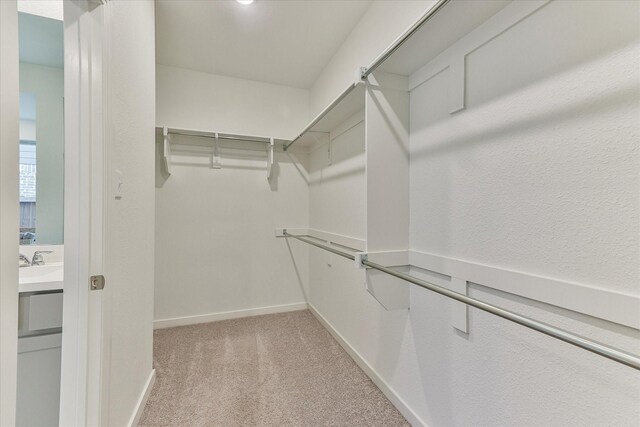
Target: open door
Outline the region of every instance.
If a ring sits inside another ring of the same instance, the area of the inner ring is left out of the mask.
[[[62,353],[60,406],[60,426],[95,426],[103,424],[101,407],[108,397],[103,386],[103,354],[107,351],[104,316],[106,306],[102,289],[104,285],[103,241],[105,196],[105,154],[104,97],[103,67],[105,8],[99,1],[74,0],[64,2],[65,98],[65,173],[64,230],[65,248]]]

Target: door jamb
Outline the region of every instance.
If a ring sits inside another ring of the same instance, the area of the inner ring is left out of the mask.
[[[65,161],[64,242],[65,246],[61,383],[60,402],[60,425],[70,426],[101,425],[103,380],[102,371],[103,333],[102,314],[103,310],[102,291],[89,291],[89,277],[93,274],[102,274],[103,259],[104,185],[104,149],[102,57],[104,34],[103,8],[93,1],[73,0],[64,4],[65,106]]]

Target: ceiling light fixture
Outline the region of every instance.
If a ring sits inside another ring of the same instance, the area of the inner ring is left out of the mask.
[[[235,0],[239,3],[243,5],[248,5],[252,3],[253,3],[254,0]]]

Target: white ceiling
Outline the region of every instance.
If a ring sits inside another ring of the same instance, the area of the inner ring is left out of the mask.
[[[19,58],[20,62],[24,62],[52,67],[63,68],[64,64],[64,50],[63,27],[63,21],[21,12],[18,13],[19,35]]]
[[[156,0],[156,59],[159,64],[179,67],[211,73],[308,89],[371,4],[371,0],[350,1],[346,0],[256,0],[252,5],[242,5],[232,0],[219,1],[179,0]]]
[[[63,20],[63,0],[17,0],[17,6],[18,12],[21,12],[44,17],[61,21]]]

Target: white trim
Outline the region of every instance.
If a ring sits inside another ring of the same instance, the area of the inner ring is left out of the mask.
[[[465,108],[464,101],[465,81],[464,77],[465,63],[466,56],[501,34],[505,32],[523,20],[532,15],[552,0],[533,0],[531,1],[514,1],[438,55],[412,74],[409,78],[409,92],[413,90],[444,70],[451,67],[454,75],[451,80],[450,103],[450,114]]]
[[[107,182],[108,182],[105,164],[105,120],[104,71],[106,67],[103,60],[105,36],[104,25],[104,16],[105,8],[90,4],[87,15],[90,27],[87,34],[90,44],[90,94],[91,152],[90,177],[91,181],[90,196],[90,246],[89,261],[90,275],[106,275],[104,261],[105,229]],[[87,425],[99,425],[106,407],[102,405],[104,398],[103,394],[108,394],[108,386],[102,381],[108,379],[103,374],[103,362],[109,362],[104,356],[104,342],[107,338],[103,322],[106,309],[103,305],[103,291],[91,291],[87,302],[88,306],[89,335],[87,357],[87,411],[86,415]]]
[[[640,330],[640,295],[632,294],[549,277],[545,277],[526,272],[522,272],[411,250],[401,251],[376,251],[367,253],[371,261],[387,266],[408,266],[418,268],[527,298]],[[360,252],[365,251],[366,240],[314,229],[286,229],[293,234],[305,234],[323,241],[330,245],[338,245],[355,249]],[[434,283],[442,287],[442,283]],[[607,305],[601,302],[607,300]]]
[[[289,304],[263,307],[239,310],[190,316],[162,319],[154,320],[154,329],[159,329],[212,322],[269,314],[282,313],[307,309],[308,307],[307,302],[301,302]]]
[[[64,80],[65,84],[65,184],[64,216],[65,230],[63,325],[60,402],[60,425],[78,426],[83,425],[96,425],[100,419],[102,344],[102,292],[89,292],[88,280],[91,274],[102,273],[103,200],[104,180],[103,158],[102,93],[102,14],[86,1],[73,1],[64,4],[65,64]]]
[[[64,9],[65,18],[64,33],[65,66],[64,79],[65,176],[64,193],[64,241],[65,245],[64,268],[65,291],[63,295],[63,325],[60,402],[60,425],[78,426],[86,424],[87,361],[88,341],[88,287],[84,285],[89,275],[89,207],[88,168],[90,164],[89,150],[82,150],[81,140],[89,140],[90,132],[88,120],[81,121],[81,112],[89,110],[88,85],[90,77],[87,65],[89,57],[88,45],[80,45],[80,37],[86,33],[86,21],[82,2],[66,2]]]
[[[322,240],[324,240],[330,244],[335,244],[346,247],[354,249],[358,251],[364,251],[366,248],[366,240],[354,237],[332,233],[320,230],[312,229],[307,229],[307,234],[312,237]]]
[[[409,265],[409,251],[403,250],[397,251],[368,252],[366,252],[369,261],[380,264],[387,267],[396,266],[405,266]]]
[[[112,182],[111,177],[111,149],[115,134],[112,118],[113,107],[112,98],[112,71],[111,67],[112,47],[112,39],[110,35],[113,30],[112,10],[113,6],[104,1],[102,5],[101,40],[102,44],[101,48],[102,118],[101,124],[103,133],[102,152],[102,194],[103,200],[101,225],[103,234],[101,239],[102,245],[100,249],[102,253],[102,276],[109,277],[108,265],[106,261],[106,250],[108,242],[107,225],[109,205],[108,201]],[[111,324],[112,308],[111,310],[112,293],[111,288],[99,292],[102,302],[102,338],[101,359],[99,415],[100,415],[99,425],[109,426],[110,389],[111,357],[111,337],[112,333]]]
[[[366,247],[366,240],[355,237],[343,235],[315,229],[305,228],[293,228],[283,227],[275,229],[275,237],[284,237],[282,234],[282,230],[286,229],[289,234],[309,236],[323,241],[330,245],[337,245],[353,249],[359,251],[364,251]]]
[[[0,6],[0,140],[0,214],[0,297],[0,426],[10,426],[15,424],[16,416],[17,355],[18,337],[18,268],[16,260],[19,249],[19,240],[10,236],[18,236],[18,210],[19,196],[18,192],[19,126],[19,115],[18,24],[17,6],[15,1],[1,1]]]
[[[310,311],[348,354],[382,392],[412,426],[428,426],[408,405],[378,373],[348,342],[331,324],[327,319],[322,316],[312,304],[308,304]]]
[[[137,403],[136,408],[128,425],[130,427],[136,427],[139,423],[145,407],[152,390],[155,383],[156,377],[156,370],[153,368],[146,383],[142,393],[139,398]]]
[[[634,328],[640,330],[640,296],[561,280],[457,259],[415,251],[409,251],[409,262],[411,266],[449,276],[455,277],[490,288],[495,289],[563,308]]]

